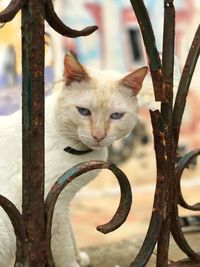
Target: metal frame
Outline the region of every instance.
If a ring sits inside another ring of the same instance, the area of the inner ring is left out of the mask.
[[[177,151],[181,124],[188,92],[191,80],[200,51],[200,26],[198,27],[187,58],[179,84],[174,106],[173,103],[173,79],[174,57],[175,19],[174,0],[164,0],[164,22],[163,45],[163,52],[162,63],[156,47],[154,35],[148,13],[144,4],[143,0],[130,0],[140,26],[148,57],[155,95],[155,99],[161,102],[161,111],[150,111],[154,138],[154,144],[156,157],[157,173],[156,193],[155,191],[153,210],[147,234],[139,253],[130,267],[138,267],[146,265],[157,243],[157,267],[164,267],[168,266],[168,255],[170,235],[171,232],[177,244],[184,253],[189,257],[188,266],[192,266],[193,263],[200,263],[200,255],[193,251],[185,239],[179,222],[178,213],[178,204],[188,209],[195,210],[200,210],[199,202],[193,206],[189,206],[184,200],[181,191],[180,183],[181,175],[183,171],[191,160],[200,154],[200,149],[191,152],[182,157],[177,163]],[[173,266],[182,266],[180,262]]]
[[[106,168],[111,170],[118,180],[121,190],[121,198],[118,210],[109,223],[98,227],[99,231],[106,233],[114,230],[124,222],[130,209],[131,203],[131,188],[125,175],[115,165],[104,162],[93,161],[80,164],[69,170],[59,178],[45,200],[44,195],[44,77],[44,21],[46,20],[52,28],[61,34],[73,38],[81,36],[86,36],[94,32],[97,28],[96,26],[88,27],[80,31],[72,29],[63,24],[54,10],[52,0],[12,0],[6,9],[0,13],[0,23],[6,23],[12,20],[19,10],[22,10],[22,59],[23,79],[22,83],[23,91],[22,97],[23,107],[22,111],[23,123],[23,196],[22,215],[9,200],[0,195],[0,204],[9,217],[13,225],[17,241],[17,249],[15,267],[36,267],[54,267],[50,246],[52,217],[55,204],[60,193],[68,183],[83,173],[90,170]],[[173,72],[174,60],[175,12],[173,0],[164,0],[164,18],[163,58],[161,62],[155,43],[154,35],[147,11],[143,0],[130,0],[139,23],[147,52],[156,101],[161,101],[161,111],[150,111],[153,130],[157,167],[157,181],[153,209],[149,229],[140,250],[131,267],[141,267],[146,265],[157,243],[157,267],[168,267],[168,257],[169,241],[171,232],[179,247],[189,256],[188,267],[195,263],[200,263],[200,257],[188,244],[181,229],[178,217],[178,204],[188,209],[195,210],[200,210],[199,203],[191,206],[186,203],[181,192],[180,181],[183,170],[191,160],[200,154],[200,149],[188,153],[177,162],[177,150],[181,123],[187,95],[200,50],[200,27],[197,29],[180,81],[177,95],[173,106]]]

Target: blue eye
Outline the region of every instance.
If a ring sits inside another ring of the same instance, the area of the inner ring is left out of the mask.
[[[86,108],[80,107],[76,107],[79,113],[83,116],[90,116],[91,114],[90,110]]]
[[[122,113],[119,112],[115,112],[117,113],[112,113],[110,116],[111,119],[116,120],[121,119],[125,114],[125,112],[120,112]]]

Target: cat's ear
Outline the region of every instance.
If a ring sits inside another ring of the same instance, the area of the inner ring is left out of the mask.
[[[66,53],[64,59],[64,78],[67,86],[68,85],[72,83],[70,82],[79,82],[83,80],[88,80],[89,78],[89,76],[87,72],[84,68],[80,63],[74,54],[68,53]]]
[[[142,87],[142,84],[145,77],[147,73],[148,69],[148,67],[144,67],[137,69],[137,70],[130,73],[124,77],[120,80],[120,84],[131,89],[132,89],[133,94],[136,95],[138,94]]]

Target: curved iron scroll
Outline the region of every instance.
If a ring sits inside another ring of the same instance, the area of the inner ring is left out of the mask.
[[[59,18],[56,13],[55,14],[54,7],[52,1],[53,0],[46,0],[45,7],[45,16],[47,21],[52,28],[56,31],[62,35],[67,36],[73,38],[82,36],[86,36],[91,34],[99,28],[96,26],[91,26],[79,31],[72,29],[63,24],[63,23]]]
[[[27,0],[12,0],[4,11],[0,12],[0,21],[1,23],[5,23],[11,21],[15,16],[18,12],[23,6]]]
[[[176,183],[177,189],[175,192],[175,200],[173,205],[172,220],[172,225],[171,229],[174,239],[179,247],[188,257],[194,261],[200,261],[200,255],[195,252],[190,246],[185,238],[181,228],[179,217],[178,208],[177,203],[186,209],[193,210],[200,210],[200,203],[195,203],[197,204],[191,205],[187,204],[182,194],[181,187],[181,180],[182,174],[185,168],[187,168],[189,163],[195,158],[200,155],[200,149],[198,149],[188,153],[179,159],[176,169]]]
[[[0,205],[4,210],[8,216],[13,226],[14,230],[17,240],[16,245],[17,249],[16,258],[16,265],[20,263],[23,257],[23,252],[24,252],[23,248],[25,240],[25,227],[22,215],[12,202],[5,197],[1,195],[0,196]]]
[[[182,174],[185,168],[189,165],[192,160],[200,155],[200,149],[198,149],[193,151],[192,151],[186,154],[185,156],[181,157],[179,161],[178,162],[176,170],[177,187],[178,197],[178,202],[183,208],[195,211],[200,211],[200,203],[197,203],[193,205],[189,205],[184,199],[183,194],[182,196],[181,185],[181,180]]]
[[[77,177],[89,171],[99,169],[108,169],[112,171],[115,175],[119,183],[121,192],[121,197],[118,209],[112,219],[106,224],[98,226],[97,230],[105,234],[115,230],[123,224],[127,217],[129,213],[131,207],[132,197],[131,191],[131,187],[127,178],[125,174],[118,168],[114,164],[100,161],[91,161],[82,163],[75,166],[64,173],[57,181],[52,188],[47,196],[45,203],[46,211],[46,225],[47,247],[48,245],[47,252],[48,267],[54,267],[53,259],[51,251],[51,244],[50,246],[51,238],[51,231],[53,214],[55,205],[59,195],[65,187]]]
[[[91,34],[99,28],[96,26],[90,26],[83,29],[79,31],[71,28],[67,26],[60,20],[55,11],[54,8],[52,0],[45,0],[45,16],[46,20],[53,29],[59,33],[65,36],[73,38],[83,36],[87,36]],[[9,4],[6,9],[1,12],[0,13],[0,23],[6,23],[12,20],[16,15],[28,1],[26,0],[12,0]]]

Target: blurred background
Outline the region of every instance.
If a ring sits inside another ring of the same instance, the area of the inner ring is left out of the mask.
[[[56,12],[65,24],[76,29],[81,29],[90,25],[98,25],[99,30],[90,36],[71,39],[59,35],[46,24],[46,44],[45,85],[46,95],[50,94],[54,83],[62,79],[63,67],[63,56],[66,51],[73,50],[77,55],[81,63],[96,68],[117,70],[121,72],[125,72],[147,64],[145,51],[139,27],[129,0],[56,0],[55,5]],[[103,171],[97,179],[80,192],[73,204],[72,215],[74,226],[77,230],[79,242],[82,246],[104,242],[108,242],[132,235],[138,235],[146,231],[151,212],[156,175],[155,162],[151,129],[148,108],[141,108],[138,125],[131,135],[120,141],[110,148],[109,160],[115,162],[127,174],[133,187],[133,209],[125,225],[114,233],[106,237],[95,232],[95,226],[110,218],[117,207],[119,195],[118,186],[112,175],[107,171]],[[12,22],[0,26],[0,115],[8,115],[19,109],[21,94],[21,35],[20,31],[21,23],[19,13]],[[178,82],[194,35],[200,20],[200,0],[175,0],[176,12],[175,69],[175,82]],[[192,81],[181,131],[180,146],[180,154],[200,146],[200,112],[198,108],[200,100],[200,92],[199,88],[200,80],[200,66],[199,61]],[[193,203],[198,201],[200,185],[200,169],[196,161],[189,169],[185,171],[182,184],[185,198],[189,202]],[[163,1],[153,0],[145,0],[155,34],[158,51],[162,54]],[[0,0],[0,12],[8,5],[8,0]],[[181,215],[192,215],[192,212],[180,210]]]

